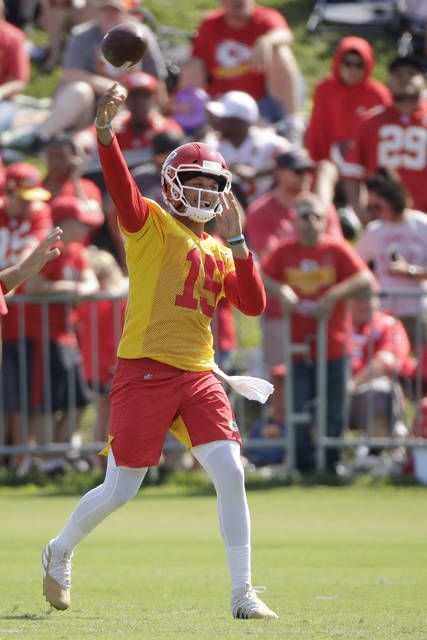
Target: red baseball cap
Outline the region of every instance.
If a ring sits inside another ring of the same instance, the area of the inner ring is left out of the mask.
[[[158,85],[157,79],[153,76],[149,74],[142,71],[135,71],[124,76],[120,81],[129,93],[136,90],[144,90],[150,93],[156,93]]]
[[[97,202],[93,200],[86,202],[76,197],[70,196],[58,196],[51,201],[51,212],[53,223],[58,224],[62,221],[68,219],[74,219],[90,227],[98,227],[102,225],[104,221],[104,215]]]
[[[51,193],[42,186],[42,176],[38,169],[33,165],[28,163],[13,163],[7,167],[5,185],[6,192],[11,192],[23,199],[29,201],[48,201],[51,197]]]

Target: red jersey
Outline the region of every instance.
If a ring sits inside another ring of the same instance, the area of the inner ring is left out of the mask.
[[[343,177],[360,180],[375,173],[379,166],[384,166],[397,170],[406,188],[412,197],[414,208],[423,211],[427,211],[427,193],[425,186],[427,179],[427,101],[423,101],[417,109],[410,114],[403,114],[396,110],[394,106],[374,109],[366,114],[348,150],[345,165],[342,170]]]
[[[285,207],[279,200],[273,190],[258,199],[247,208],[247,215],[245,232],[251,248],[257,253],[258,257],[262,258],[273,251],[282,240],[296,238],[294,225],[295,211],[292,207]],[[335,207],[331,203],[328,208],[328,212],[326,232],[337,239],[343,239],[342,230]],[[275,297],[267,295],[266,315],[270,317],[281,317],[282,313],[279,302]]]
[[[256,6],[247,24],[241,28],[235,28],[228,25],[223,8],[211,12],[204,18],[198,28],[198,32],[193,43],[193,55],[202,59],[206,66],[208,77],[208,90],[211,95],[220,95],[231,90],[240,90],[248,93],[258,100],[265,96],[266,92],[265,79],[265,74],[253,70],[250,63],[254,43],[261,36],[275,29],[282,28],[288,28],[288,24],[283,15],[276,10],[271,8]]]
[[[317,246],[309,247],[302,245],[298,239],[284,241],[270,254],[263,260],[262,267],[266,275],[279,282],[289,285],[298,296],[302,304],[300,308],[291,315],[291,329],[292,343],[307,343],[312,345],[312,358],[316,357],[314,346],[317,333],[317,321],[310,309],[313,305],[303,303],[313,303],[333,286],[368,268],[346,240],[340,241],[325,235]],[[344,357],[347,351],[346,345],[351,329],[350,319],[345,310],[345,301],[341,300],[335,306],[328,324],[328,342],[327,353],[329,359]]]
[[[295,237],[295,230],[294,226],[295,216],[294,208],[284,206],[277,197],[274,191],[270,191],[252,203],[248,208],[246,213],[247,217],[245,231],[251,246],[260,258],[273,250],[281,240],[291,237]],[[328,206],[328,211],[326,232],[334,238],[343,238],[342,228],[335,208],[332,204]]]
[[[146,127],[142,133],[136,133],[133,127],[130,113],[126,118],[122,120],[118,128],[115,133],[120,145],[121,149],[126,150],[147,148],[152,146],[152,141],[154,136],[164,131],[175,131],[182,132],[181,128],[175,120],[168,118],[157,112],[151,112],[147,118]]]
[[[108,299],[89,302],[83,302],[78,308],[80,347],[82,353],[84,369],[86,379],[92,382],[98,382],[102,385],[107,385],[111,382],[117,359],[117,348],[122,331],[126,301],[122,299],[116,301]],[[97,340],[95,338],[93,327],[95,321]],[[96,360],[93,356],[96,349]]]
[[[378,105],[389,105],[391,101],[389,89],[371,76],[374,63],[372,48],[367,41],[358,37],[350,36],[342,39],[334,52],[333,61],[332,75],[320,81],[316,86],[313,98],[313,107],[305,138],[305,145],[314,161],[325,159],[338,160],[345,146],[354,136],[360,124],[362,115],[370,109]],[[359,83],[352,85],[347,85],[342,82],[339,71],[340,61],[350,51],[356,51],[361,57],[364,63],[364,73]]]
[[[51,198],[50,203],[52,203],[58,196],[70,196],[80,198],[81,194],[83,194],[91,206],[95,210],[103,211],[103,203],[101,190],[98,187],[93,181],[85,178],[79,178],[78,182],[79,192],[77,191],[75,182],[71,180],[64,182],[60,190]],[[94,231],[90,230],[87,235],[84,242],[85,246],[89,245]],[[44,180],[43,184],[49,191],[49,187]]]
[[[369,364],[370,358],[377,353],[385,351],[394,357],[394,363],[391,367],[390,373],[400,374],[405,372],[405,366],[409,360],[410,352],[410,342],[406,331],[402,323],[396,318],[382,311],[376,311],[370,322],[357,326],[353,325],[353,330],[351,340],[351,357],[352,371],[353,375],[357,374],[359,371]]]
[[[61,253],[59,257],[47,263],[41,272],[43,277],[50,281],[56,281],[63,280],[79,282],[83,271],[89,268],[89,263],[86,256],[85,247],[79,243],[76,242],[61,246]],[[49,338],[67,345],[77,345],[77,340],[75,329],[77,315],[76,310],[65,303],[51,303],[49,306]],[[40,332],[40,325],[41,317],[39,316],[37,325]]]
[[[28,82],[30,77],[30,59],[27,47],[24,33],[13,25],[6,21],[0,19],[0,85],[10,81],[17,80]]]
[[[52,227],[50,207],[43,203],[33,203],[30,215],[24,218],[8,216],[6,212],[4,202],[0,206],[0,269],[16,264],[23,253],[35,247],[41,239],[45,237]],[[3,340],[17,340],[19,336],[18,323],[18,306],[11,303],[8,315],[3,322]],[[31,307],[25,307],[26,321],[25,331],[27,336],[33,336],[33,325],[31,321]],[[24,284],[16,290],[16,293],[22,293],[24,289]]]
[[[84,178],[79,178],[78,183],[79,189],[89,201],[94,201],[102,207],[102,195],[98,186],[91,180]],[[61,196],[67,196],[80,197],[80,195],[77,191],[75,181],[69,180],[64,182],[60,190],[52,196],[52,199]],[[48,188],[45,179],[43,184],[47,190]]]

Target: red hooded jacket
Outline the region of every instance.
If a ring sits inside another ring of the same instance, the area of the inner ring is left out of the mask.
[[[340,39],[333,56],[332,75],[319,82],[315,89],[311,116],[306,135],[305,144],[313,160],[331,159],[338,165],[346,143],[353,137],[363,113],[374,106],[381,105],[389,105],[391,100],[388,88],[371,76],[374,65],[374,58],[372,49],[368,41],[360,37],[351,36]],[[360,83],[353,85],[345,85],[340,78],[339,67],[341,59],[350,51],[358,53],[364,61],[364,74]]]

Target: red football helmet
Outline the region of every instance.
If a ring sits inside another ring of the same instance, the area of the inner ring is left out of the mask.
[[[195,221],[205,223],[222,211],[222,205],[217,193],[224,192],[229,192],[231,188],[231,175],[221,154],[207,144],[196,142],[191,142],[180,146],[169,154],[163,164],[161,174],[161,182],[163,197],[166,203],[176,214],[187,217]],[[218,192],[201,189],[197,187],[187,187],[198,191],[198,206],[191,205],[184,194],[183,181],[198,176],[210,177],[218,182]],[[216,194],[215,202],[209,206],[202,202],[201,193]]]

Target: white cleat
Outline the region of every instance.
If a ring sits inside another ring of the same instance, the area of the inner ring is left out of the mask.
[[[244,589],[237,592],[233,592],[231,599],[231,604],[232,614],[234,618],[243,619],[277,619],[278,615],[274,611],[270,610],[258,596],[255,589],[250,584],[246,584]]]
[[[58,547],[54,538],[45,547],[42,554],[43,576],[43,593],[50,604],[55,608],[59,610],[66,610],[70,605],[71,579],[71,560],[72,554]]]

